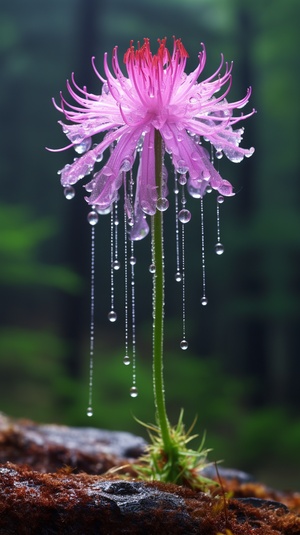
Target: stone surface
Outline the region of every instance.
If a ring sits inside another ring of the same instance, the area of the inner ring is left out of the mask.
[[[63,471],[53,474],[45,474],[8,463],[0,466],[0,534],[37,535],[59,534],[68,535],[112,535],[146,535],[150,534],[168,535],[172,534],[197,535],[214,535],[224,533],[229,529],[236,535],[300,535],[300,518],[279,504],[265,502],[252,504],[241,500],[225,499],[222,492],[206,494],[174,485],[169,485],[156,482],[151,483],[114,479],[84,474],[68,474]]]
[[[300,495],[295,493],[281,493],[265,487],[243,472],[212,466],[207,468],[206,476],[220,480],[221,486],[212,488],[207,494],[175,485],[168,485],[157,482],[142,482],[134,479],[136,475],[132,463],[137,462],[146,445],[144,440],[128,433],[107,431],[91,428],[71,428],[64,426],[36,424],[27,420],[13,420],[1,414],[0,419],[0,535],[74,535],[163,534],[208,535],[225,534],[228,528],[235,535],[300,535]],[[120,467],[125,464],[131,476],[124,480]],[[104,472],[116,467],[118,471],[103,476]]]
[[[82,470],[94,474],[101,474],[113,467],[140,456],[146,445],[145,439],[126,432],[115,432],[92,428],[69,427],[60,425],[40,425],[28,420],[20,420],[12,419],[0,413],[0,463],[8,461],[31,466],[36,470],[44,472],[53,472],[66,465],[78,471]]]

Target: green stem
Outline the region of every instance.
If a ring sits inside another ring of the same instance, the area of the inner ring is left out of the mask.
[[[152,219],[152,240],[153,260],[155,267],[153,294],[153,377],[154,397],[157,423],[159,427],[164,446],[165,453],[171,455],[172,451],[172,442],[170,434],[170,426],[167,415],[166,409],[163,370],[163,347],[164,325],[164,254],[163,231],[163,212],[157,209]],[[158,198],[162,197],[162,139],[159,131],[155,129],[155,165],[156,183],[158,190]]]

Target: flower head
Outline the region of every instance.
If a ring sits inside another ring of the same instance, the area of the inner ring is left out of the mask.
[[[164,151],[170,155],[175,171],[187,177],[187,189],[193,197],[202,198],[209,187],[215,189],[222,195],[233,196],[233,189],[230,183],[222,178],[212,164],[209,153],[201,144],[202,139],[211,143],[219,158],[224,154],[230,161],[237,162],[253,154],[254,148],[244,149],[239,146],[242,139],[243,128],[233,129],[235,124],[253,114],[253,110],[247,115],[234,116],[233,112],[247,104],[251,93],[250,88],[243,99],[229,104],[226,98],[230,90],[232,65],[226,64],[222,75],[223,58],[217,71],[210,77],[198,82],[206,61],[205,47],[199,54],[199,64],[189,75],[185,71],[188,55],[180,39],[174,39],[172,55],[166,47],[166,39],[159,40],[158,51],[152,55],[149,39],[144,39],[144,43],[136,48],[131,44],[124,56],[127,77],[123,73],[119,64],[117,46],[112,52],[112,70],[108,67],[107,53],[104,57],[105,79],[98,72],[92,59],[93,67],[102,84],[102,93],[98,96],[78,87],[72,74],[72,83],[67,82],[67,88],[76,104],[72,106],[61,96],[61,106],[56,106],[70,124],[60,123],[71,144],[81,156],[71,164],[67,164],[61,171],[61,182],[64,187],[72,186],[80,179],[94,171],[95,163],[102,160],[105,149],[111,149],[106,162],[92,177],[85,187],[90,194],[86,200],[100,212],[107,212],[118,196],[118,190],[124,183],[125,193],[125,206],[132,223],[131,239],[139,239],[147,233],[148,226],[144,214],[152,215],[157,211],[159,197],[155,177],[154,135],[156,129],[160,132],[164,145]],[[139,154],[139,159],[135,182],[134,202],[126,192],[125,175],[131,170]],[[164,186],[163,197],[167,197],[167,172],[164,167]],[[99,142],[92,146],[92,136],[105,133]]]

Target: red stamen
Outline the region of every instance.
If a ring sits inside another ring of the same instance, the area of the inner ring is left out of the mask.
[[[159,64],[165,65],[169,64],[171,59],[171,55],[169,51],[166,46],[167,37],[158,40],[159,45],[157,53],[153,56],[151,52],[150,46],[150,42],[149,38],[144,38],[144,42],[142,47],[139,42],[136,51],[133,45],[133,41],[130,41],[130,45],[127,51],[124,55],[124,63],[127,64],[132,61],[139,63],[143,62],[150,66],[151,64],[154,68]],[[185,58],[189,57],[189,56],[180,39],[174,39],[174,46],[179,54],[180,58]]]

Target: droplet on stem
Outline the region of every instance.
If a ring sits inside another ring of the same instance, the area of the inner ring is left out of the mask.
[[[169,202],[167,198],[161,197],[157,200],[157,209],[162,212],[167,210],[169,206]]]
[[[156,268],[154,264],[150,264],[149,268],[149,272],[152,274],[154,274],[156,270]]]
[[[208,304],[208,300],[206,296],[203,296],[201,299],[201,304],[202,306],[206,306]]]
[[[123,361],[124,365],[128,366],[130,363],[130,359],[128,355],[125,355]]]

